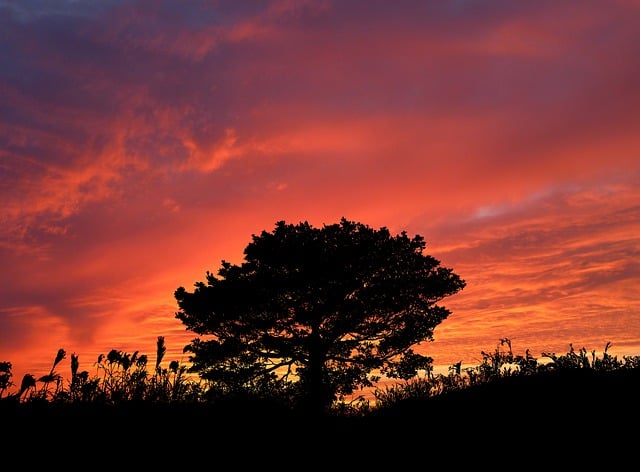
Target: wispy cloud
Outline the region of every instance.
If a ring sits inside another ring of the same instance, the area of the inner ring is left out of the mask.
[[[60,347],[96,352],[111,341],[121,348],[155,347],[155,336],[170,333],[178,351],[189,337],[173,317],[173,289],[196,281],[223,259],[239,262],[251,235],[283,219],[322,225],[345,216],[372,225],[422,234],[437,257],[469,281],[465,290],[450,301],[455,314],[438,329],[433,347],[441,355],[476,355],[507,334],[541,348],[564,349],[556,343],[617,336],[625,346],[640,346],[637,299],[632,289],[638,281],[638,160],[640,115],[638,3],[634,1],[534,2],[449,2],[231,1],[183,3],[141,0],[93,2],[0,1],[0,257],[5,268],[0,275],[0,358],[18,364],[38,351],[47,357]]]

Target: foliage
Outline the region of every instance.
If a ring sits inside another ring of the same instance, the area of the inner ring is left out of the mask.
[[[433,374],[428,372],[426,376],[373,391],[377,408],[387,408],[409,399],[436,397],[463,390],[475,385],[484,385],[508,377],[539,376],[550,373],[573,373],[580,370],[595,374],[599,374],[640,369],[640,356],[612,356],[608,351],[612,344],[607,342],[602,354],[599,358],[595,350],[591,350],[591,356],[587,355],[587,349],[583,348],[576,352],[572,344],[566,354],[558,356],[554,353],[543,353],[542,357],[550,360],[550,362],[540,362],[527,349],[524,355],[514,355],[510,338],[501,338],[494,351],[489,353],[482,351],[482,362],[478,365],[467,368],[463,370],[460,363],[450,366],[447,374]]]
[[[237,266],[223,260],[217,276],[207,271],[206,282],[196,282],[193,293],[178,287],[175,294],[180,310],[176,315],[189,329],[210,339],[195,338],[184,350],[191,353],[192,371],[209,381],[222,393],[249,391],[284,392],[304,408],[314,412],[322,412],[359,389],[371,387],[383,376],[395,379],[411,379],[431,365],[432,359],[412,350],[419,343],[432,340],[434,328],[451,313],[437,302],[462,290],[466,283],[449,268],[441,267],[439,261],[424,253],[425,243],[421,236],[410,237],[404,232],[393,237],[387,228],[376,229],[342,218],[339,223],[316,228],[305,222],[296,225],[277,222],[273,232],[261,231],[244,250],[245,262]]]
[[[182,365],[176,361],[171,361],[166,369],[161,366],[166,349],[163,336],[158,336],[157,341],[157,354],[155,368],[151,374],[147,368],[148,357],[137,352],[129,353],[113,349],[106,355],[100,354],[95,364],[96,374],[91,376],[87,370],[79,372],[79,356],[74,353],[71,357],[71,377],[66,386],[62,376],[55,369],[58,364],[66,358],[66,350],[59,349],[49,373],[37,379],[31,374],[25,374],[17,394],[8,393],[12,383],[11,362],[0,362],[0,397],[26,403],[44,401],[55,403],[90,403],[115,404],[133,401],[143,401],[169,403],[174,402],[192,402],[204,397],[205,386],[203,382],[188,375],[186,365]]]
[[[147,372],[147,356],[113,350],[106,356],[100,355],[95,365],[97,372],[93,377],[86,371],[78,372],[79,364],[77,355],[71,355],[71,378],[67,383],[55,369],[67,356],[63,349],[58,350],[50,373],[37,378],[30,374],[25,374],[18,393],[9,393],[12,386],[12,362],[0,362],[0,401],[4,403],[12,401],[28,404],[45,402],[55,404],[115,405],[128,403],[193,405],[197,404],[228,405],[228,399],[247,401],[254,399],[270,400],[272,403],[257,403],[257,405],[273,404],[285,405],[289,399],[279,390],[267,391],[260,386],[253,391],[246,391],[243,398],[236,393],[222,392],[203,379],[195,379],[187,375],[187,366],[172,360],[167,367],[161,367],[165,349],[164,338],[160,336],[157,342],[157,356],[154,371]],[[568,352],[562,355],[542,353],[547,362],[540,362],[526,350],[524,355],[514,355],[509,338],[502,338],[493,352],[482,352],[482,361],[479,365],[463,369],[460,362],[448,367],[448,374],[435,374],[430,370],[421,377],[395,383],[372,391],[373,403],[363,395],[356,396],[350,401],[338,401],[332,405],[330,414],[336,416],[361,416],[391,407],[406,400],[442,397],[450,393],[466,391],[471,387],[484,385],[509,377],[533,377],[551,373],[566,374],[581,372],[596,374],[616,373],[640,370],[640,356],[624,356],[619,358],[608,353],[611,343],[607,343],[601,356],[584,348],[576,351],[571,344]]]
[[[0,363],[0,398],[4,397],[9,390],[14,385],[11,379],[12,377],[12,369],[13,367],[11,362],[4,361]]]
[[[616,356],[609,355],[608,351],[611,346],[611,342],[608,342],[605,346],[601,357],[597,357],[595,350],[592,350],[589,356],[585,347],[576,352],[574,346],[570,344],[570,350],[564,355],[558,356],[554,353],[542,353],[543,357],[549,358],[552,362],[544,366],[545,370],[558,371],[580,369],[593,370],[599,372],[605,372],[622,370],[635,369],[640,367],[640,356],[623,356],[621,360]]]

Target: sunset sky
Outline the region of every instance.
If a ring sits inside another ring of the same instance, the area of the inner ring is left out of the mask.
[[[475,364],[503,338],[511,339],[515,353],[567,353],[571,344],[600,352],[611,341],[610,354],[640,356],[640,1],[464,1],[321,1],[0,0],[0,361],[11,361],[16,384],[28,372],[38,377],[47,373],[59,348],[79,355],[80,369],[92,371],[98,354],[115,349],[155,356],[156,338],[165,335],[168,360],[187,360],[181,348],[196,336],[176,319],[175,289],[204,279],[207,271],[217,272],[223,259],[239,264],[252,235],[272,230],[278,220],[322,226],[347,219],[424,237],[428,252],[467,281],[466,289],[442,302],[453,314],[434,330],[435,340],[420,347],[440,365]],[[69,374],[69,358],[56,370]]]

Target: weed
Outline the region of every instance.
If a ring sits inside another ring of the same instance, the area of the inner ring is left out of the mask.
[[[59,349],[49,372],[37,379],[29,373],[24,376],[16,394],[10,393],[13,383],[11,362],[0,362],[0,400],[12,399],[22,403],[36,402],[65,403],[119,404],[128,402],[167,403],[190,403],[213,402],[230,398],[238,398],[239,392],[224,392],[200,378],[190,376],[188,366],[174,360],[163,366],[166,349],[163,335],[157,338],[156,360],[152,371],[148,367],[148,357],[137,352],[129,353],[113,349],[106,355],[100,354],[95,364],[96,372],[92,377],[87,370],[80,371],[79,355],[71,354],[71,377],[67,384],[56,369],[66,357],[65,349]],[[547,362],[539,362],[527,349],[523,355],[514,354],[510,339],[502,338],[492,352],[481,352],[482,360],[479,365],[463,369],[460,362],[450,366],[447,374],[434,374],[432,369],[427,369],[424,375],[399,383],[373,390],[375,407],[361,394],[349,402],[340,397],[332,409],[332,414],[349,416],[365,414],[377,408],[385,408],[408,399],[435,397],[506,377],[529,376],[544,373],[574,371],[610,372],[619,370],[640,369],[640,356],[624,356],[620,358],[609,354],[610,342],[606,344],[602,355],[598,357],[595,351],[588,352],[585,347],[577,350],[571,344],[567,354],[542,353]],[[254,391],[241,392],[241,396],[275,400],[287,402],[289,393],[286,386],[275,387],[268,382],[267,386],[256,384]]]

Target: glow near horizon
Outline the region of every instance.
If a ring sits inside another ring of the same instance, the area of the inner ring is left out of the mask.
[[[188,6],[125,0],[98,5],[69,2],[45,9],[43,2],[0,3],[2,46],[0,130],[0,258],[5,269],[0,276],[0,360],[12,362],[17,382],[23,373],[46,374],[59,347],[80,355],[81,369],[90,370],[98,354],[114,349],[154,355],[157,335],[166,336],[167,361],[183,359],[182,348],[193,336],[175,319],[174,289],[203,280],[206,270],[216,271],[222,259],[238,263],[252,234],[271,229],[277,220],[329,225],[343,216],[370,225],[424,236],[428,252],[468,281],[464,291],[442,302],[454,313],[435,330],[435,341],[423,347],[440,365],[478,363],[481,351],[492,351],[501,337],[511,338],[515,353],[567,352],[569,345],[599,350],[612,341],[611,353],[640,354],[639,239],[640,203],[640,116],[638,2],[580,2],[580,7],[554,2],[401,2],[393,3],[312,1],[234,2]]]

